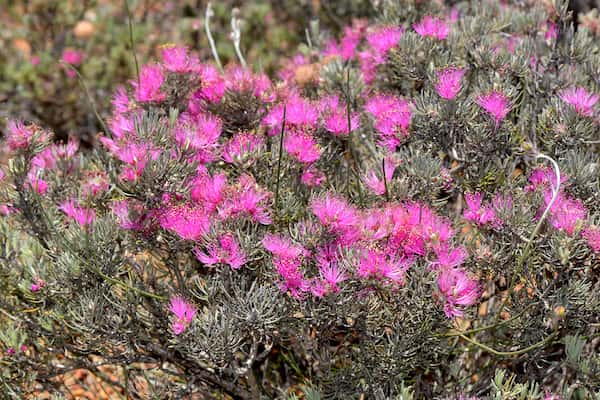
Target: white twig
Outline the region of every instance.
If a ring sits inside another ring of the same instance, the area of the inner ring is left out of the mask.
[[[211,33],[210,26],[210,19],[214,14],[211,5],[210,0],[207,4],[205,15],[205,29],[206,33],[213,56],[218,67],[223,72],[223,68],[216,48],[214,40]]]
[[[236,54],[242,66],[246,69],[247,65],[246,62],[242,54],[240,49],[241,35],[241,27],[242,21],[238,18],[239,12],[239,8],[235,8],[232,10],[231,27],[232,31],[231,34],[231,38],[233,42]]]
[[[556,201],[560,192],[561,176],[560,169],[556,161],[542,153],[538,153],[536,156],[536,159],[542,158],[548,160],[552,165],[555,173],[556,179],[556,185],[553,185],[552,189],[553,195],[551,200],[544,211],[540,219],[540,224],[546,217],[549,212]]]

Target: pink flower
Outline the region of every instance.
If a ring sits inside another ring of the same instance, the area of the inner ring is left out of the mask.
[[[554,394],[549,392],[547,393],[546,393],[543,400],[562,400],[562,398],[560,395],[556,394]]]
[[[82,63],[83,59],[83,54],[79,51],[71,49],[65,49],[62,54],[61,60],[64,62],[73,66],[78,66]],[[65,70],[68,77],[73,79],[76,75],[75,73],[71,68],[66,68]]]
[[[374,194],[380,195],[384,195],[386,192],[386,181],[388,186],[391,184],[395,170],[396,170],[397,164],[391,157],[386,157],[381,168],[377,170],[373,170],[368,174],[363,177],[364,181]],[[382,174],[385,177],[385,181],[381,178]],[[383,174],[381,171],[383,168]]]
[[[305,248],[299,245],[294,244],[288,239],[278,235],[267,233],[262,241],[263,246],[277,258],[290,259],[295,259],[301,256],[307,256],[308,252]]]
[[[218,264],[222,264],[229,265],[232,269],[237,270],[246,263],[246,256],[235,238],[232,234],[227,233],[219,236],[218,240],[219,244],[212,243],[207,246],[207,254],[196,247],[193,252],[199,261],[206,265],[212,266]]]
[[[286,101],[285,106],[281,104],[274,106],[263,119],[263,124],[270,129],[268,133],[271,136],[279,135],[281,131],[281,124],[283,123],[284,109],[285,107],[285,114],[286,132],[291,126],[305,131],[309,128],[313,128],[317,125],[318,117],[318,112],[316,107],[308,100],[303,98],[296,94],[292,94]]]
[[[490,206],[482,206],[483,193],[465,193],[465,200],[468,208],[464,211],[463,215],[466,220],[482,225],[490,224],[496,227],[502,226],[502,221],[498,220],[494,211]]]
[[[557,39],[558,35],[558,25],[553,22],[547,20],[546,24],[545,29],[546,27],[545,36],[545,40],[550,41]]]
[[[594,111],[594,107],[600,98],[600,96],[589,92],[584,87],[573,87],[571,88],[565,89],[559,92],[560,99],[566,103],[574,107],[577,113],[584,116],[592,116]]]
[[[304,169],[301,176],[301,183],[309,187],[315,187],[320,185],[326,178],[324,174],[312,165]]]
[[[367,250],[360,259],[357,269],[357,274],[359,278],[366,279],[385,280],[392,284],[399,285],[404,285],[404,275],[411,263],[411,259],[408,258],[402,259],[391,258],[386,254],[380,251]]]
[[[507,115],[511,108],[509,104],[508,100],[505,95],[497,91],[493,91],[482,95],[477,98],[477,103],[487,112],[494,117],[495,123],[497,128],[499,124]]]
[[[42,179],[37,176],[37,169],[32,167],[32,170],[28,173],[26,182],[30,188],[40,195],[42,195],[46,193],[49,187],[49,185],[46,181]]]
[[[33,279],[33,284],[32,282],[30,290],[35,293],[45,286],[45,281],[36,276]]]
[[[458,21],[460,17],[460,12],[458,8],[454,7],[450,10],[448,17],[447,18],[447,19],[449,22],[454,23]]]
[[[241,93],[249,93],[257,98],[266,102],[269,102],[273,100],[273,95],[271,89],[272,84],[268,77],[264,74],[254,74],[251,70],[238,66],[234,66],[226,69],[225,86],[226,90]]]
[[[163,47],[161,50],[162,63],[166,70],[173,72],[182,73],[190,72],[194,70],[198,67],[199,61],[197,58],[189,55],[187,50],[185,47],[168,45]]]
[[[394,26],[386,26],[378,28],[373,32],[366,35],[366,40],[370,48],[372,48],[377,54],[381,55],[385,55],[391,48],[395,47],[400,40],[402,36],[403,32],[403,28]]]
[[[181,205],[170,205],[160,210],[158,218],[158,222],[162,228],[173,232],[183,239],[188,240],[198,240],[209,231],[210,225],[210,221],[208,216],[203,208],[183,204]]]
[[[436,269],[442,268],[443,269],[456,267],[460,265],[465,261],[468,256],[467,250],[463,247],[458,247],[450,250],[449,245],[443,245],[435,248],[434,250],[437,257],[436,261],[431,263],[431,266]]]
[[[354,241],[360,233],[359,230],[360,217],[357,209],[350,205],[343,199],[337,196],[328,193],[323,198],[313,199],[310,205],[312,211],[323,226],[329,229],[331,233],[338,235],[341,240],[346,244]]]
[[[161,92],[161,87],[165,79],[165,77],[160,67],[156,65],[146,65],[141,68],[139,83],[138,80],[131,82],[135,89],[135,97],[137,101],[142,103],[151,102],[160,102],[166,99],[167,95],[163,92]]]
[[[446,22],[442,19],[435,17],[429,16],[425,16],[420,22],[413,25],[413,27],[418,34],[423,37],[431,37],[440,40],[446,39],[450,31],[450,28]]]
[[[104,193],[109,189],[108,177],[106,173],[102,171],[97,172],[92,172],[88,175],[86,180],[83,184],[82,189],[82,195],[89,196],[93,197]]]
[[[196,159],[203,164],[214,160],[213,152],[216,148],[222,131],[222,124],[220,119],[210,114],[201,113],[196,115],[185,114],[180,117],[175,130],[175,139],[178,144],[183,147],[192,149],[196,151]]]
[[[530,184],[525,187],[525,191],[531,192],[536,190],[539,188],[546,189],[551,188],[555,188],[556,184],[556,177],[554,172],[552,168],[548,167],[538,167],[533,170],[529,177]],[[568,180],[568,176],[561,174],[560,187]]]
[[[120,139],[131,138],[136,136],[135,131],[135,125],[134,118],[125,115],[117,114],[109,121],[109,127],[112,134],[116,139]]]
[[[354,131],[360,126],[360,117],[358,113],[350,113],[350,131],[348,125],[348,111],[345,104],[340,104],[339,97],[334,95],[334,96],[323,97],[319,103],[319,107],[324,126],[327,131],[338,137],[343,136],[348,136],[350,132]]]
[[[375,54],[374,50],[366,50],[358,53],[357,55],[363,79],[366,84],[371,84],[375,79],[377,75],[377,67],[385,62],[385,57],[380,55]]]
[[[582,235],[586,240],[591,249],[596,253],[600,253],[600,227],[596,226],[588,226],[583,230]]]
[[[301,299],[304,293],[311,289],[310,281],[306,279],[303,273],[300,269],[300,261],[296,259],[275,258],[273,261],[275,268],[281,278],[279,285],[280,290],[284,292],[289,292],[291,296],[297,299]]]
[[[408,128],[410,124],[412,114],[408,102],[400,98],[389,95],[375,95],[367,100],[365,107],[366,111],[373,115],[375,121],[374,126],[380,134],[382,143],[387,146],[390,151],[394,151],[396,148],[408,134]]]
[[[479,298],[480,294],[479,286],[477,281],[469,278],[464,270],[457,268],[445,268],[440,271],[437,279],[438,289],[445,299],[444,312],[448,318],[457,317],[462,317],[464,313],[461,306],[470,306],[476,303]]]
[[[122,200],[114,201],[110,204],[110,208],[117,218],[122,229],[129,230],[143,230],[148,222],[148,215],[145,211],[143,204],[137,200],[130,199],[126,200]]]
[[[169,311],[174,314],[174,318],[171,323],[171,328],[174,335],[179,335],[183,333],[188,327],[191,323],[196,314],[196,308],[190,303],[189,303],[179,296],[171,298],[170,302]]]
[[[249,132],[240,132],[223,145],[223,152],[222,157],[225,162],[232,164],[242,164],[251,157],[252,154],[257,154],[262,150],[264,143],[263,137]]]
[[[112,101],[111,102],[115,113],[122,114],[128,112],[130,109],[130,103],[128,95],[126,90],[124,86],[118,86],[113,95]]]
[[[356,130],[360,125],[360,119],[358,113],[351,113],[350,126],[350,131],[349,133],[348,126],[347,112],[339,110],[333,111],[324,118],[324,125],[327,131],[331,133],[335,136],[346,136],[351,132]]]
[[[361,34],[360,30],[349,27],[344,28],[344,34],[340,41],[340,54],[343,60],[345,61],[353,58],[356,49],[361,39],[362,34]]]
[[[35,129],[34,125],[26,126],[21,122],[14,120],[8,120],[7,127],[6,142],[10,150],[13,151],[20,149],[26,148],[32,143],[34,135]]]
[[[453,100],[457,95],[461,88],[461,80],[465,73],[464,69],[451,67],[437,72],[437,77],[438,81],[435,87],[436,91],[440,97],[449,100]]]
[[[71,65],[78,66],[82,63],[83,59],[83,53],[79,51],[71,49],[65,49],[62,54],[61,60]]]
[[[95,211],[92,209],[81,207],[78,205],[75,199],[71,199],[67,201],[60,204],[59,209],[65,213],[69,217],[76,221],[79,225],[84,226],[91,224],[95,218]]]
[[[310,286],[309,290],[315,297],[320,298],[326,295],[328,291],[327,283],[320,279],[315,278],[310,281]]]
[[[321,150],[313,136],[303,131],[292,130],[287,132],[286,132],[283,143],[285,151],[298,161],[305,164],[311,164],[320,158]]]
[[[208,213],[212,213],[225,200],[225,191],[227,184],[227,178],[223,172],[212,177],[208,173],[204,173],[198,175],[191,183],[191,199],[197,202],[204,206]]]
[[[268,209],[270,204],[271,193],[258,186],[253,178],[248,175],[242,175],[239,180],[236,186],[229,188],[228,195],[218,210],[219,215],[222,219],[246,217],[263,225],[268,225],[273,223]]]
[[[202,105],[204,102],[217,103],[221,100],[225,92],[225,80],[217,69],[217,68],[209,64],[203,64],[198,67],[198,71],[200,84],[200,89],[193,94],[189,106],[190,112],[197,113],[202,109]]]
[[[554,228],[556,229],[565,231],[568,235],[573,235],[576,228],[579,222],[585,220],[587,216],[587,211],[580,199],[572,199],[562,192],[560,192],[556,200],[552,206],[549,213],[550,217],[550,221]],[[549,204],[553,196],[552,191],[547,189],[544,193],[545,209]]]
[[[8,204],[0,204],[0,215],[7,216],[8,216],[17,212],[18,212],[18,209],[13,206],[14,205]]]
[[[331,292],[338,292],[339,290],[338,284],[346,280],[347,278],[343,271],[339,268],[337,264],[333,263],[327,263],[329,264],[319,266],[320,273],[324,281]]]
[[[157,159],[159,155],[159,150],[150,147],[150,144],[146,143],[138,143],[131,141],[129,142],[125,142],[122,147],[117,145],[113,148],[113,152],[119,160],[130,166],[125,168],[121,176],[123,179],[132,181],[141,176],[148,161]]]

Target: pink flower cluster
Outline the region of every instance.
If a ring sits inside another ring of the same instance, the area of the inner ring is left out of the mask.
[[[386,193],[386,182],[388,186],[392,180],[393,176],[398,164],[390,155],[383,160],[381,171],[377,170],[372,170],[367,174],[365,175],[363,179],[365,183],[374,194],[381,196]]]
[[[300,300],[309,293],[319,298],[343,289],[343,282],[351,280],[371,287],[384,286],[393,287],[404,284],[406,273],[418,258],[435,259],[429,263],[438,275],[438,288],[445,305],[446,314],[450,317],[462,315],[464,307],[474,304],[479,298],[478,282],[470,278],[460,266],[467,256],[463,248],[452,248],[451,243],[453,232],[449,222],[424,205],[412,202],[386,204],[380,208],[359,210],[338,195],[328,194],[314,199],[309,206],[315,218],[298,223],[298,229],[303,246],[283,236],[268,234],[263,240],[263,247],[272,254],[273,266],[279,277],[281,290]],[[312,264],[317,266],[317,272],[310,273]]]
[[[218,243],[211,243],[206,246],[208,252],[204,252],[197,248],[194,249],[194,253],[198,260],[205,265],[211,266],[219,264],[230,266],[232,269],[237,270],[246,263],[246,257],[238,242],[232,234],[228,233],[219,236]]]
[[[337,95],[323,97],[319,102],[318,107],[321,115],[322,123],[326,130],[333,135],[338,137],[343,136],[347,136],[352,132],[358,129],[360,125],[360,118],[359,114],[355,112],[351,112],[350,117],[350,126],[349,128],[347,105],[342,103]]]
[[[374,126],[380,136],[381,143],[391,151],[395,151],[396,147],[408,136],[408,130],[411,120],[412,114],[409,102],[393,95],[375,95],[367,99],[364,109],[374,117]]]
[[[429,16],[425,16],[420,22],[413,25],[413,27],[418,34],[423,37],[429,37],[434,38],[438,40],[444,40],[448,35],[450,31],[450,28],[445,20],[435,17]]]
[[[482,226],[488,225],[497,229],[503,226],[503,221],[497,216],[497,211],[503,209],[510,208],[512,202],[510,198],[506,196],[498,195],[495,197],[492,205],[482,205],[483,195],[482,193],[465,193],[465,199],[467,207],[463,213],[463,216],[466,220]]]
[[[275,105],[265,117],[262,122],[268,130],[268,135],[273,136],[281,134],[285,116],[284,148],[288,154],[299,162],[309,165],[317,161],[321,154],[321,150],[314,135],[319,117],[319,113],[317,108],[312,102],[296,93],[291,93],[289,97],[282,100],[281,104]]]
[[[556,198],[549,210],[549,220],[551,224],[555,229],[563,231],[572,237],[576,232],[576,228],[582,228],[587,218],[587,210],[581,200],[573,198],[564,192],[564,183],[568,181],[568,176],[561,176],[561,186],[556,189],[556,179],[551,169],[545,168],[536,168],[531,174],[529,178],[530,184],[524,189],[528,191],[540,190],[542,192],[544,204],[540,209],[537,216],[540,217],[544,211],[550,204],[554,196],[555,191],[558,190]]]
[[[264,138],[258,134],[247,132],[239,132],[222,146],[222,157],[224,161],[230,164],[247,165],[247,163],[252,163],[255,158],[262,153],[264,145]]]
[[[439,96],[445,99],[450,100],[455,99],[461,88],[461,80],[465,73],[465,69],[450,67],[437,72],[437,82],[435,86],[435,89]]]
[[[365,21],[359,20],[355,20],[352,27],[346,27],[343,35],[339,43],[334,40],[327,41],[323,54],[324,57],[330,57],[334,56],[339,57],[344,61],[348,61],[353,59],[357,59],[365,82],[369,84],[375,79],[378,66],[385,63],[388,52],[397,45],[401,38],[403,33],[403,28],[395,26],[383,26],[368,30]],[[305,64],[307,60],[297,59],[297,65]],[[364,50],[358,51],[359,47],[363,42],[365,43]],[[290,76],[290,72],[286,72],[284,78]]]
[[[90,225],[95,218],[96,214],[94,209],[79,206],[76,199],[71,199],[64,202],[58,208],[66,214],[69,217],[75,221],[82,226]]]
[[[377,67],[385,62],[388,52],[397,45],[402,37],[403,33],[402,27],[388,26],[384,26],[367,33],[366,38],[368,45],[367,49],[360,52],[357,55],[364,81],[369,84],[375,80]]]
[[[45,143],[49,138],[49,133],[32,124],[27,126],[20,121],[14,120],[8,120],[7,127],[7,132],[5,138],[6,144],[9,151],[13,152],[27,149],[30,146],[35,143]]]

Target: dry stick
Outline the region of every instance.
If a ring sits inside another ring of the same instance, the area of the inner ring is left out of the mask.
[[[458,335],[459,337],[476,346],[488,352],[498,356],[511,356],[523,354],[535,349],[543,346],[557,336],[558,332],[555,331],[548,336],[544,339],[534,344],[522,349],[514,351],[499,351],[468,337],[462,334]]]
[[[283,113],[282,126],[280,136],[279,151],[278,158],[278,162],[276,174],[277,174],[276,178],[275,201],[274,203],[275,207],[275,212],[278,213],[279,188],[280,182],[280,175],[281,163],[283,147],[283,141],[285,130],[286,116],[286,112],[287,104],[284,104]]]
[[[537,303],[533,303],[528,305],[525,309],[518,314],[511,318],[500,322],[468,330],[464,331],[460,331],[454,330],[441,334],[434,334],[433,337],[453,337],[481,332],[502,326],[516,320],[526,313],[530,308]]]
[[[137,81],[138,83],[138,89],[140,85],[140,73],[138,61],[137,56],[135,49],[133,34],[133,30],[132,17],[128,3],[128,0],[124,1],[126,11],[128,18],[128,25],[129,33],[130,45],[134,60],[135,64]]]
[[[390,200],[390,196],[388,186],[387,179],[385,171],[385,156],[382,160],[382,170],[384,183],[386,200],[388,203]]]
[[[211,6],[211,2],[209,1],[206,6],[205,19],[205,30],[213,56],[218,67],[221,72],[223,72],[223,67],[220,60],[210,28],[210,19],[214,14]]]
[[[346,102],[347,115],[348,135],[348,139],[346,142],[348,146],[349,151],[353,161],[354,167],[354,171],[357,183],[358,190],[360,203],[363,204],[363,197],[362,188],[360,182],[360,178],[358,170],[359,168],[358,155],[355,154],[354,148],[352,142],[351,112],[350,95],[350,70],[349,68],[347,73]],[[347,170],[347,186],[348,194],[350,194],[349,175],[351,174]]]
[[[77,76],[79,81],[84,89],[86,95],[89,101],[93,111],[96,117],[104,129],[105,133],[109,133],[109,129],[97,110],[96,106],[95,101],[91,96],[88,88],[83,78],[77,69],[71,65],[63,61],[60,61],[63,65],[72,70]]]
[[[533,241],[539,232],[543,223],[547,217],[550,211],[557,199],[560,191],[561,175],[559,166],[552,158],[541,153],[537,153],[536,159],[542,158],[550,161],[555,172],[556,180],[556,184],[552,189],[553,195],[551,200],[547,206],[529,238],[522,254],[518,261],[516,270],[514,274],[511,274],[511,279],[507,293],[503,300],[496,316],[496,323],[498,320],[501,313],[513,291],[516,280],[516,275],[520,275],[522,271],[526,257],[528,256],[532,246]]]

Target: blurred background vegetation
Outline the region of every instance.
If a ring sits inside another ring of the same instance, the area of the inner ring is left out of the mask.
[[[89,94],[103,117],[109,114],[111,96],[115,88],[135,76],[135,64],[131,45],[128,16],[131,15],[133,40],[139,65],[156,58],[160,45],[171,43],[188,46],[198,52],[202,60],[212,59],[204,27],[204,19],[207,0],[131,0],[126,1],[92,0],[0,0],[0,120],[4,121],[8,117],[33,121],[55,132],[60,140],[75,135],[90,145],[100,128],[87,95],[79,79],[60,62],[64,51],[74,50],[81,53],[82,61],[76,66],[89,90]],[[236,7],[243,22],[241,49],[249,64],[255,69],[272,74],[286,57],[292,54],[305,39],[304,32],[312,19],[318,19],[322,27],[335,35],[354,18],[367,17],[374,15],[373,3],[368,0],[321,1],[317,0],[262,0],[250,1],[221,0],[213,2],[214,15],[211,19],[211,30],[223,63],[235,62],[234,48],[230,39],[232,12]]]

